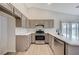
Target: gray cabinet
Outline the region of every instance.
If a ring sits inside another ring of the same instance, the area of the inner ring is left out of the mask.
[[[7,9],[8,10],[12,12],[13,12],[13,6],[9,3],[0,3],[0,5]]]
[[[49,34],[49,45],[55,55],[64,55],[64,42],[61,41],[53,36]]]
[[[16,51],[18,52],[25,51],[27,48],[28,47],[27,44],[28,43],[27,36],[23,35],[24,36],[20,35],[17,35],[16,38]]]
[[[46,33],[45,34],[45,43],[49,43],[49,36],[48,35],[50,34]]]
[[[49,34],[49,45],[51,48],[52,44],[52,35]]]
[[[49,26],[47,27],[52,28],[54,27],[54,20],[49,20],[48,23]]]
[[[30,47],[31,43],[31,34],[29,35],[27,35],[28,42],[27,45],[27,49]]]
[[[44,25],[44,28],[53,28],[54,24],[54,21],[52,20],[29,20],[29,27],[31,28],[35,28],[35,25]]]
[[[23,14],[22,17],[22,27],[27,28],[27,19]]]
[[[14,14],[21,18],[22,16],[21,12],[17,9],[14,7]]]
[[[19,52],[26,51],[29,47],[31,43],[31,35],[16,35],[16,51]]]
[[[22,27],[22,20],[17,18],[16,19],[16,27]]]
[[[0,47],[1,53],[0,54],[5,54],[7,51],[7,45],[8,47],[7,42],[8,42],[7,33],[7,18],[3,16],[0,15],[0,25],[1,23],[0,28],[0,32],[1,30],[0,35]],[[1,12],[0,11],[0,13],[1,13]]]
[[[0,16],[0,43],[1,43],[1,33],[2,31],[1,31],[1,16]],[[1,54],[1,50],[2,50],[0,46],[0,54]],[[0,45],[1,46],[1,45]]]
[[[66,52],[66,55],[79,55],[79,46],[72,45],[66,44],[66,50],[65,48]]]
[[[64,55],[64,42],[63,42],[56,38],[54,38],[54,43],[52,47],[53,51],[54,51],[55,55]]]
[[[7,16],[9,17],[8,20],[8,32],[7,30],[8,34],[8,52],[16,52],[16,48],[14,47],[16,47],[15,34],[15,27],[16,29],[15,22],[16,24],[15,19],[15,18],[11,16]]]
[[[35,43],[35,33],[32,33],[31,36],[31,43]]]
[[[4,54],[8,52],[15,52],[16,51],[15,48],[15,18],[5,13],[0,11],[0,52],[1,50],[0,54]]]
[[[30,20],[29,21],[29,28],[35,28],[35,25],[38,23],[36,21]]]

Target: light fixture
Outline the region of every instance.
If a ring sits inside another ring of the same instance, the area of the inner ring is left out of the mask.
[[[78,5],[74,8],[79,8],[79,5]]]
[[[48,5],[51,5],[53,3],[48,3]]]

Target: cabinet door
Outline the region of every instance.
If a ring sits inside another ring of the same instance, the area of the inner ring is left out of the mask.
[[[34,43],[35,43],[35,34],[33,32],[31,35],[31,42]]]
[[[0,44],[1,42],[1,15],[0,17]],[[1,53],[1,43],[0,45],[0,55]]]
[[[54,51],[55,55],[64,55],[64,44],[61,40],[60,42],[59,39],[55,38],[54,45]]]
[[[15,49],[16,45],[15,40],[15,18],[11,16],[8,15],[7,18],[8,16],[8,51],[11,52],[15,52],[16,50]]]
[[[21,18],[22,14],[21,13],[18,9],[14,8],[14,14]]]
[[[49,43],[48,33],[45,33],[45,43]]]
[[[20,19],[16,19],[16,27],[22,27],[22,20]]]
[[[26,35],[17,35],[16,38],[16,51],[18,52],[22,52],[26,50],[27,50],[28,46],[27,47],[28,41],[28,39]]]
[[[31,43],[31,35],[27,35],[27,47],[28,49]]]
[[[15,50],[15,21],[14,17],[11,16],[5,13],[1,12],[0,13],[0,22],[1,20],[0,25],[1,23],[0,28],[0,32],[1,30],[0,37],[1,35],[0,42],[1,54],[5,54],[7,52],[14,52]]]
[[[26,20],[27,24],[26,22],[27,28],[30,28],[30,21],[28,20]]]
[[[1,53],[0,54],[5,54],[7,51],[7,39],[8,41],[7,36],[7,20],[8,20],[6,16],[5,18],[5,16],[1,11],[0,14],[0,25],[1,23],[0,28],[0,32],[1,30],[0,35],[0,45]]]
[[[49,20],[48,23],[49,21],[49,28],[53,28],[53,23],[54,25],[53,20]]]
[[[27,26],[27,18],[26,17],[22,15],[22,27],[26,28]]]
[[[0,5],[1,5],[7,9],[8,10],[12,12],[13,12],[13,6],[9,3],[0,3]]]
[[[54,49],[54,36],[52,36],[52,47],[51,45],[53,51]]]
[[[44,20],[44,27],[47,28],[48,28],[48,24],[49,26],[48,21],[49,20]]]
[[[52,44],[52,35],[49,34],[49,45],[51,48]]]

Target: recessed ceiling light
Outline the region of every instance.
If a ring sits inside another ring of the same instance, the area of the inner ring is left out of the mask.
[[[75,8],[79,8],[79,5],[75,7]]]
[[[48,3],[48,5],[51,5],[53,3]]]

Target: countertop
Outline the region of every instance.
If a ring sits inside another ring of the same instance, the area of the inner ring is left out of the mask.
[[[48,33],[57,38],[60,40],[61,40],[70,45],[77,46],[79,46],[79,40],[71,40],[64,37],[64,36],[59,35],[58,36],[54,30],[50,30],[48,29],[43,32]],[[28,35],[36,32],[34,31],[36,30],[32,29],[29,31],[27,29],[23,28],[17,28],[15,32],[16,35]]]
[[[45,32],[48,33],[57,38],[60,40],[61,40],[70,45],[77,46],[79,46],[79,40],[71,40],[64,37],[65,36],[58,35],[55,33],[49,32]]]
[[[15,34],[18,35],[28,35],[32,33],[36,33],[33,31],[28,31],[28,29],[24,28],[16,28],[15,30]]]

